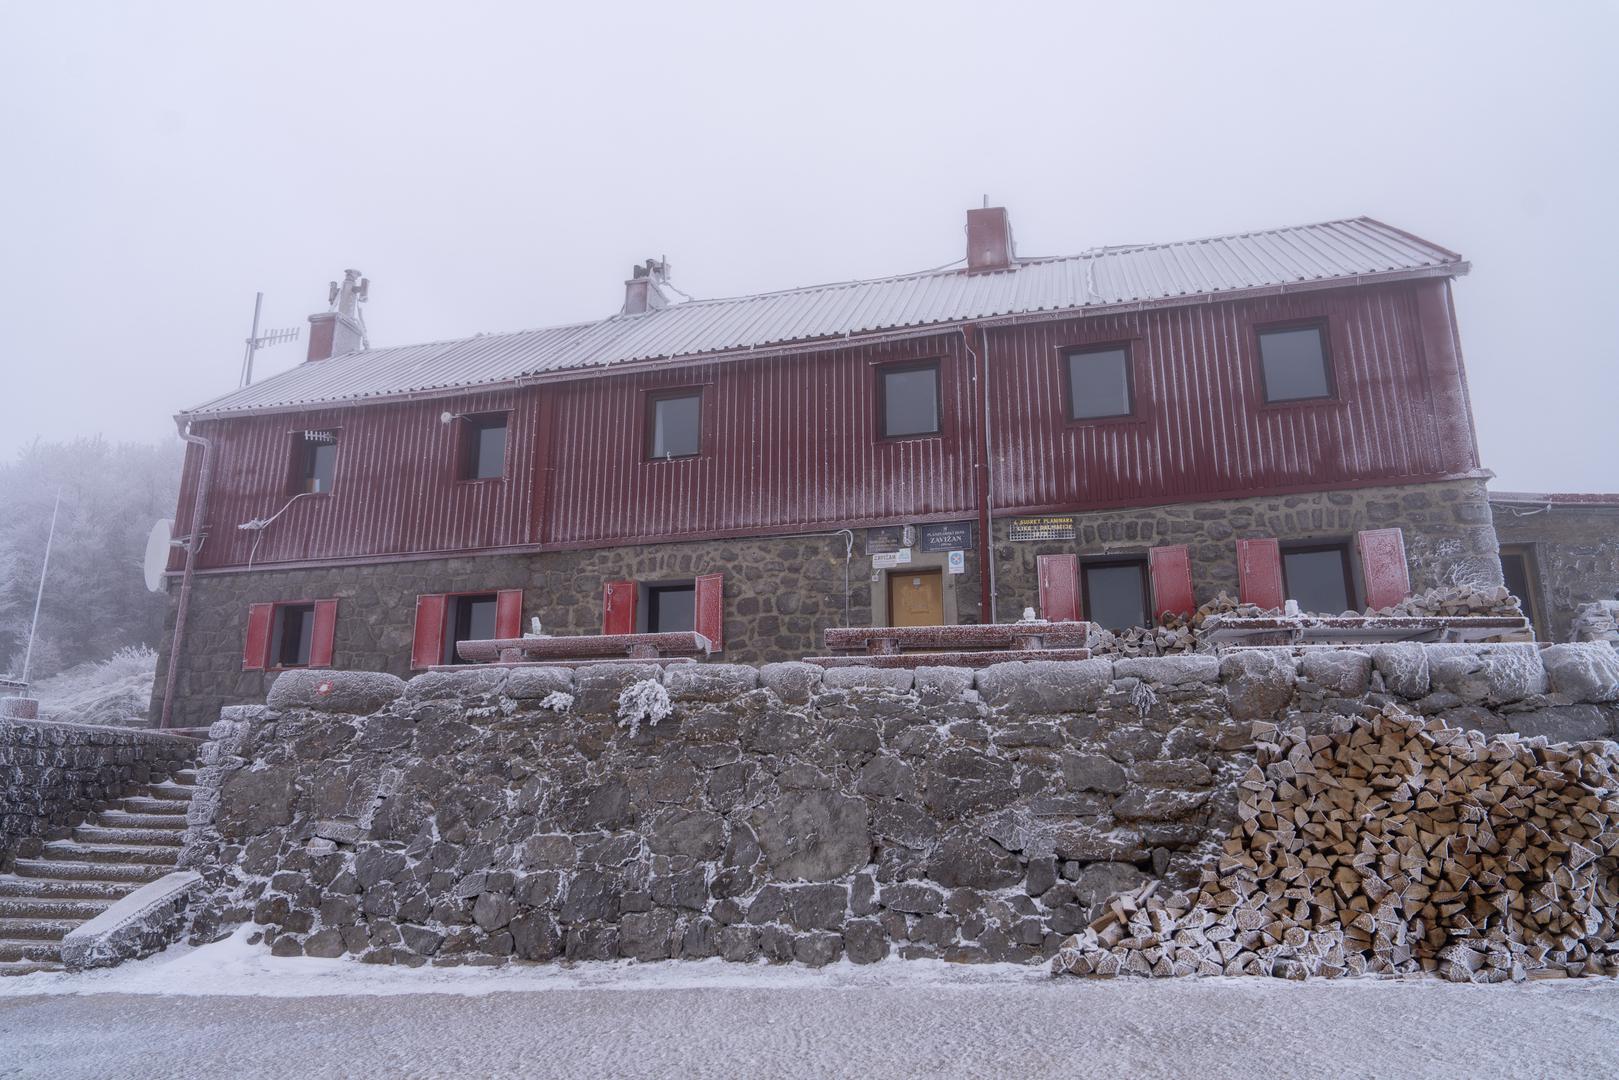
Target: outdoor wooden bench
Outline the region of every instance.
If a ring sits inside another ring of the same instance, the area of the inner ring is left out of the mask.
[[[1533,632],[1527,619],[1519,617],[1479,616],[1350,616],[1330,617],[1296,616],[1245,617],[1217,615],[1205,620],[1200,635],[1223,651],[1248,647],[1365,645],[1402,642],[1473,642],[1490,640],[1533,641]]]
[[[475,640],[458,642],[457,654],[466,661],[512,666],[522,664],[572,667],[592,664],[631,661],[665,665],[691,663],[712,653],[712,644],[706,636],[691,631],[610,635],[591,635]],[[433,670],[455,670],[454,666],[444,665]]]
[[[1003,662],[1023,660],[1079,660],[1089,658],[1088,640],[1092,624],[1084,622],[1022,622],[973,625],[908,627],[830,628],[823,633],[826,647],[845,655],[805,657],[805,661],[825,667],[861,666],[891,668],[930,666],[980,667]]]

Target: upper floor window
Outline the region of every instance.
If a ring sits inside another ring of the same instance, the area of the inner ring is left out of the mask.
[[[1109,630],[1117,630],[1151,625],[1149,591],[1148,565],[1146,560],[1133,559],[1082,563],[1082,594],[1087,619]]]
[[[1285,545],[1282,549],[1283,584],[1286,598],[1297,601],[1302,611],[1308,614],[1337,616],[1354,608],[1353,578],[1348,546],[1344,544]]]
[[[304,667],[309,665],[313,640],[315,617],[315,604],[276,604],[272,637],[272,667]]]
[[[294,493],[328,493],[333,490],[338,439],[336,431],[321,431],[307,430],[294,436]]]
[[[1124,345],[1104,348],[1076,350],[1066,354],[1069,419],[1076,420],[1129,416],[1133,413],[1132,384],[1128,349]]]
[[[1325,329],[1323,325],[1311,325],[1258,330],[1258,342],[1262,367],[1266,402],[1280,402],[1326,398],[1333,395]]]
[[[464,416],[461,420],[460,478],[464,480],[497,479],[504,476],[508,428],[507,413]]]
[[[652,459],[667,459],[696,456],[701,452],[701,391],[683,391],[676,393],[659,394],[648,399],[648,457]]]
[[[885,367],[878,369],[879,387],[879,411],[882,437],[889,438],[938,434],[940,430],[940,398],[939,367],[937,363],[898,367]]]

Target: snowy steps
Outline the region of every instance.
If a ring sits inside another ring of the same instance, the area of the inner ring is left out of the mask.
[[[185,769],[166,782],[140,785],[133,793],[97,811],[66,838],[50,840],[28,857],[16,859],[13,873],[0,875],[0,977],[61,970],[61,941],[67,934],[144,884],[173,871],[181,849],[195,777],[194,770]]]

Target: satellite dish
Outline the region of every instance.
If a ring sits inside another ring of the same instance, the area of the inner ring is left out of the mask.
[[[165,573],[171,550],[172,530],[172,519],[159,519],[154,524],[149,534],[146,546],[144,560],[144,575],[146,587],[153,592],[164,592]]]

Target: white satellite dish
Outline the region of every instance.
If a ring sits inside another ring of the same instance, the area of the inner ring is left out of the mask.
[[[146,546],[144,560],[144,575],[146,587],[153,592],[164,592],[165,573],[171,551],[172,529],[172,519],[159,519],[154,524],[149,534]]]

